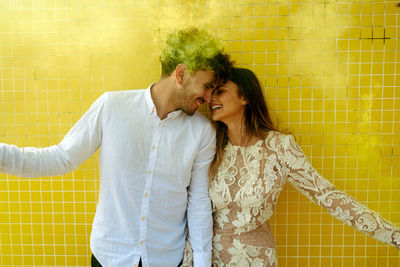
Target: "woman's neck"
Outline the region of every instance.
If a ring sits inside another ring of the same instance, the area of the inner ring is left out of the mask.
[[[233,145],[247,147],[245,146],[250,146],[254,144],[258,141],[258,138],[254,135],[248,132],[243,120],[243,122],[237,123],[232,123],[228,125],[228,130],[227,132],[229,140]]]

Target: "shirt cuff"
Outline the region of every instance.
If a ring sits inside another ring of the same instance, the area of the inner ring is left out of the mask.
[[[193,255],[193,259],[194,267],[207,267],[211,266],[212,262],[212,257],[211,253],[195,253],[194,251]]]

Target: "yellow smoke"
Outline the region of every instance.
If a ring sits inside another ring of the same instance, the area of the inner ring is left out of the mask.
[[[323,3],[305,3],[289,6],[289,34],[292,45],[290,49],[289,62],[289,73],[291,77],[312,77],[313,96],[318,95],[325,98],[344,99],[349,97],[349,63],[359,62],[346,53],[341,54],[337,51],[348,51],[347,42],[340,42],[336,40],[348,40],[349,27],[356,24],[355,18],[338,16],[337,2],[328,0]],[[383,171],[391,167],[390,162],[382,160],[380,134],[373,133],[371,126],[371,112],[378,112],[372,110],[372,100],[376,97],[372,94],[357,95],[360,99],[360,106],[348,106],[347,109],[358,113],[359,117],[358,130],[354,133],[348,132],[347,153],[347,158],[356,158],[359,166],[366,167],[369,177],[377,181],[381,187],[387,188],[399,181]],[[289,5],[289,1],[279,1],[280,9],[286,12],[283,4]],[[314,130],[324,133],[324,128]],[[379,88],[383,84],[373,84]],[[353,180],[357,177],[347,177]],[[339,18],[348,19],[348,21],[339,19]]]

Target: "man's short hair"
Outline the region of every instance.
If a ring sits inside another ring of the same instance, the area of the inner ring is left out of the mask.
[[[199,70],[214,70],[216,79],[220,80],[221,79],[225,80],[229,79],[230,71],[232,64],[229,59],[228,55],[223,53],[223,48],[221,42],[217,38],[212,36],[205,31],[194,28],[192,28],[176,31],[168,35],[165,45],[161,52],[160,59],[162,67],[162,76],[169,76],[175,69],[177,65],[182,63],[185,64],[189,71],[192,73]]]

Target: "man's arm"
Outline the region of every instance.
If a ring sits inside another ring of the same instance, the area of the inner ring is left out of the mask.
[[[14,145],[4,144],[0,143],[0,172],[3,173],[25,177],[36,177],[62,175],[75,169],[94,153],[101,144],[101,119],[104,101],[104,95],[98,99],[66,135],[60,144],[51,146],[46,148],[36,148],[30,147],[20,148]]]
[[[191,182],[188,193],[188,206],[187,211],[189,234],[189,238],[193,251],[193,256],[194,266],[211,266],[212,238],[213,233],[212,228],[213,223],[212,218],[211,202],[209,198],[208,190],[209,182],[208,173],[209,167],[215,153],[215,133],[210,124],[201,138],[202,138],[199,152],[194,161],[192,169],[192,175]]]

